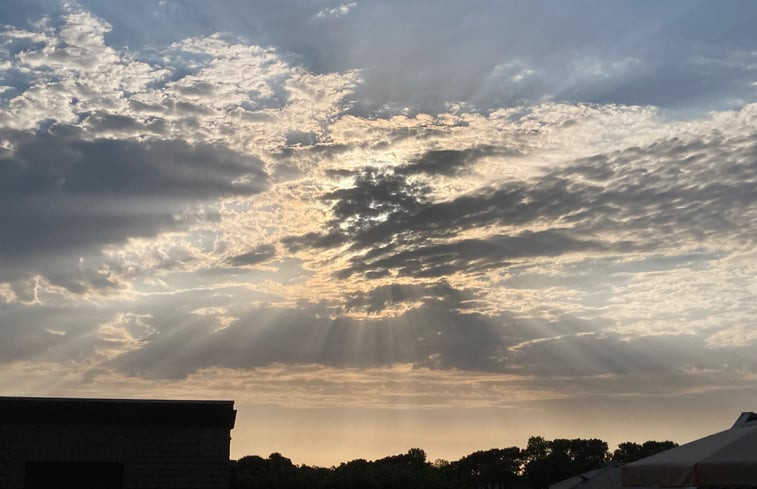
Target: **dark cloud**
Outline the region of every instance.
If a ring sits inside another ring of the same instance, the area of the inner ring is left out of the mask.
[[[364,368],[389,366],[400,363],[429,368],[508,373],[537,378],[536,385],[548,385],[551,379],[574,379],[576,389],[591,389],[593,377],[598,384],[615,382],[615,376],[652,376],[644,382],[648,389],[670,389],[670,385],[655,385],[654,376],[660,374],[727,371],[737,375],[757,371],[754,342],[730,347],[710,348],[705,342],[712,329],[680,335],[665,334],[630,337],[602,329],[613,324],[606,320],[587,320],[562,314],[551,320],[509,314],[484,315],[466,306],[476,299],[476,291],[463,291],[442,282],[425,286],[384,286],[350,297],[347,310],[383,311],[388,306],[407,304],[413,307],[398,315],[354,319],[322,304],[302,303],[293,308],[240,308],[245,299],[239,296],[232,305],[239,319],[220,329],[214,316],[192,312],[201,307],[222,307],[226,299],[201,292],[190,292],[167,296],[143,304],[132,314],[119,314],[112,307],[94,311],[88,307],[27,307],[16,304],[0,305],[4,340],[0,345],[0,365],[20,360],[46,361],[75,361],[113,368],[125,374],[153,378],[183,378],[202,368],[217,367],[246,369],[277,364]],[[632,386],[603,386],[614,392],[640,388],[639,384]]]
[[[317,143],[318,139],[318,135],[313,132],[291,131],[285,135],[286,141],[288,146],[313,146]]]
[[[85,360],[93,354],[93,342],[98,343],[93,333],[100,322],[105,322],[111,313],[102,308],[93,308],[81,303],[68,307],[45,306],[30,307],[19,304],[0,304],[0,329],[3,335],[3,340],[0,344],[0,365],[22,360],[50,362],[60,361],[64,362]]]
[[[607,332],[580,335],[570,334],[534,341],[521,346],[509,360],[523,372],[539,377],[570,377],[575,378],[608,375],[652,374],[666,372],[711,372],[723,370],[734,372],[754,371],[757,366],[753,358],[755,345],[745,344],[737,347],[709,348],[705,341],[708,333],[703,331],[696,334],[659,334],[632,338],[621,334]],[[654,384],[654,379],[649,379],[650,384]]]
[[[650,245],[661,245],[663,240],[674,241],[720,239],[730,235],[739,235],[741,239],[754,240],[757,236],[750,221],[757,203],[757,141],[754,137],[725,139],[716,133],[697,141],[683,141],[674,138],[653,144],[645,148],[634,148],[609,155],[605,158],[593,158],[554,174],[559,179],[574,180],[576,176],[592,175],[599,180],[598,185],[579,189],[584,194],[583,201],[592,204],[584,209],[577,209],[569,218],[579,229],[590,231],[635,231],[640,240]]]
[[[425,242],[429,239],[454,237],[462,231],[496,224],[521,225],[541,219],[556,219],[583,207],[586,195],[592,188],[563,179],[546,178],[533,184],[521,182],[511,182],[499,188],[487,188],[447,201],[432,202],[430,198],[431,187],[409,182],[404,176],[368,170],[357,175],[353,186],[323,195],[323,201],[332,202],[333,219],[328,223],[329,232],[288,238],[283,241],[294,250],[303,247],[324,248],[350,243],[354,250],[369,250],[367,257],[374,257],[385,245],[394,250],[399,244],[409,245]]]
[[[626,286],[638,273],[665,272],[684,269],[695,270],[703,270],[713,266],[714,262],[722,258],[724,254],[701,252],[663,255],[650,254],[641,259],[630,259],[622,254],[588,258],[557,266],[551,267],[549,272],[542,270],[536,271],[527,266],[511,267],[507,278],[499,284],[512,289],[539,289],[549,287],[562,287],[578,289],[604,297],[612,295],[611,289]]]
[[[231,257],[228,261],[231,265],[238,266],[258,264],[272,259],[276,253],[275,246],[263,244],[248,252]]]
[[[494,266],[504,265],[508,260],[530,256],[551,256],[581,250],[610,248],[612,244],[569,235],[568,230],[557,228],[541,232],[519,232],[513,235],[493,235],[478,239],[451,240],[462,231],[498,224],[521,225],[541,219],[557,219],[582,206],[580,193],[573,191],[572,185],[566,181],[545,180],[534,187],[515,182],[498,189],[487,189],[449,201],[430,202],[429,188],[409,183],[402,175],[386,175],[371,171],[358,176],[353,187],[324,195],[324,200],[333,202],[334,219],[329,223],[331,229],[326,233],[287,238],[283,242],[294,250],[302,247],[325,248],[349,244],[352,249],[365,252],[353,259],[353,265],[342,272],[343,277],[358,272],[382,276],[384,271],[394,270],[404,275],[440,276],[457,271],[478,271]]]
[[[3,277],[41,273],[46,276],[67,275],[53,266],[54,262],[95,252],[103,245],[122,242],[130,237],[153,236],[166,230],[179,228],[187,223],[178,217],[190,207],[224,195],[246,195],[260,192],[267,187],[267,178],[261,161],[237,153],[219,145],[191,144],[178,140],[148,140],[80,139],[78,129],[65,126],[53,126],[49,132],[31,133],[7,132],[2,134],[17,147],[0,158],[0,257]],[[62,268],[77,267],[73,263]],[[127,123],[119,118],[118,124]]]
[[[19,304],[0,304],[0,315],[5,341],[0,344],[0,364],[22,359],[41,361],[69,361],[73,359],[112,367],[128,375],[163,378],[181,378],[206,367],[252,368],[275,364],[315,364],[336,367],[379,367],[402,363],[437,369],[460,369],[476,371],[506,371],[513,366],[509,346],[546,335],[573,333],[586,330],[588,325],[565,318],[562,322],[528,321],[506,314],[492,316],[475,312],[477,291],[457,289],[444,282],[419,286],[391,286],[349,295],[344,307],[302,302],[294,307],[249,307],[252,297],[239,290],[234,294],[210,294],[201,290],[152,297],[124,315],[116,306],[93,310],[85,304],[62,308],[42,305],[31,309]],[[204,308],[217,309],[219,314],[231,314],[239,318],[220,329],[214,314],[199,313]],[[398,315],[382,316],[386,308],[397,306],[410,306]],[[370,312],[370,318],[352,318],[347,313]]]
[[[338,367],[377,367],[400,363],[407,363],[434,368],[456,368],[470,370],[499,371],[505,368],[502,358],[506,349],[507,325],[482,314],[458,311],[444,298],[424,296],[421,304],[395,317],[364,319],[355,319],[339,315],[329,318],[329,311],[312,304],[301,304],[297,309],[282,309],[270,308],[249,310],[227,328],[214,332],[211,318],[201,317],[189,318],[180,313],[167,311],[160,316],[160,332],[145,346],[113,360],[109,365],[131,375],[163,377],[183,377],[200,368],[214,366],[237,368],[253,368],[277,363],[290,364],[316,364]]]
[[[515,151],[506,152],[490,146],[485,146],[458,150],[436,150],[427,152],[409,164],[401,166],[395,169],[395,174],[404,175],[420,174],[454,176],[459,174],[467,170],[469,166],[476,162],[480,158],[488,156],[506,154],[510,156],[519,154]]]
[[[163,119],[155,117],[151,118],[144,122],[136,120],[132,117],[102,112],[98,112],[88,116],[84,121],[84,123],[90,133],[96,134],[104,132],[123,132],[129,134],[148,134],[159,135],[165,133],[166,125]]]
[[[283,238],[283,242],[292,250],[308,247],[327,248],[338,246],[346,242],[352,242],[354,248],[363,247],[361,243],[379,244],[387,240],[393,233],[392,229],[385,229],[381,224],[421,210],[425,204],[426,196],[430,190],[427,186],[410,183],[403,177],[386,174],[373,169],[366,169],[356,179],[353,187],[338,190],[324,195],[323,200],[333,202],[332,207],[333,218],[329,223],[330,230],[323,234],[311,233],[304,236]]]
[[[442,282],[423,286],[382,286],[362,294],[351,294],[344,311],[380,312],[391,306],[410,305],[409,309],[396,315],[353,318],[323,304],[301,303],[295,308],[249,308],[227,327],[220,330],[211,316],[187,315],[188,307],[177,307],[168,303],[150,311],[150,325],[159,330],[143,345],[105,364],[126,374],[150,377],[182,378],[199,369],[210,367],[253,368],[276,364],[313,364],[342,368],[384,367],[399,363],[434,369],[453,369],[487,372],[506,372],[543,379],[634,375],[729,369],[740,373],[757,371],[754,355],[755,344],[711,349],[706,342],[710,330],[680,335],[662,334],[635,338],[603,330],[614,323],[601,318],[589,320],[560,313],[550,320],[507,313],[488,315],[475,312],[476,292],[459,290]],[[208,300],[197,297],[194,308]]]
[[[496,188],[486,188],[446,201],[433,201],[430,187],[410,182],[402,172],[412,167],[411,173],[437,163],[438,153],[390,173],[368,170],[356,174],[353,186],[323,195],[324,200],[332,203],[333,218],[323,232],[283,240],[290,249],[347,247],[358,253],[340,274],[342,278],[358,272],[371,279],[395,274],[435,278],[456,272],[471,273],[508,265],[509,261],[526,257],[553,256],[580,251],[615,252],[664,249],[675,243],[688,243],[732,235],[752,241],[757,237],[751,223],[757,201],[757,140],[746,137],[725,139],[715,131],[699,140],[684,141],[674,138],[649,145],[588,158],[530,181],[509,181]],[[461,233],[500,225],[517,229],[508,235],[490,233],[478,238],[456,239]],[[478,154],[476,149],[468,153],[463,150],[443,155],[449,167],[456,168],[467,160],[465,154]],[[537,225],[541,231],[522,230]]]
[[[693,371],[718,371],[725,369],[740,374],[757,371],[754,342],[730,347],[709,348],[706,340],[718,327],[682,335],[652,335],[637,338],[603,330],[616,324],[600,317],[590,320],[550,311],[551,320],[508,313],[484,314],[477,312],[481,290],[460,290],[443,281],[422,285],[383,285],[365,292],[347,293],[343,306],[300,302],[296,307],[250,307],[250,297],[243,294],[209,294],[202,290],[152,297],[124,316],[112,307],[94,310],[87,306],[58,308],[46,306],[31,308],[17,304],[0,304],[0,324],[5,335],[0,347],[0,364],[18,360],[91,362],[130,375],[153,378],[182,378],[205,367],[252,368],[276,364],[313,364],[343,368],[383,367],[398,363],[430,368],[512,373],[538,379],[537,385],[548,385],[551,379],[588,379],[605,376],[646,375]],[[215,315],[234,315],[237,319],[220,327]],[[591,381],[576,380],[576,389],[591,389]],[[354,312],[368,313],[368,317],[352,318]],[[202,308],[218,309],[217,313],[201,313]]]
[[[257,193],[266,188],[266,177],[261,160],[247,155],[242,155],[220,145],[204,144],[190,144],[180,140],[148,140],[144,141],[107,139],[81,140],[71,136],[78,130],[66,127],[56,127],[49,133],[28,134],[22,133],[4,134],[17,148],[11,156],[3,158],[1,188],[3,198],[9,200],[27,199],[36,200],[52,197],[71,198],[89,196],[115,199],[124,198],[157,198],[202,199],[224,195]],[[247,182],[239,185],[233,180],[246,176]]]
[[[443,281],[436,284],[430,285],[393,284],[376,287],[366,292],[356,292],[348,294],[343,307],[348,312],[355,310],[371,314],[383,312],[387,307],[424,302],[431,300],[443,301],[454,309],[464,309],[472,307],[476,301],[476,296],[473,291],[459,290],[452,287],[447,283]]]
[[[462,271],[472,274],[508,265],[509,260],[530,257],[555,256],[578,251],[602,251],[611,247],[598,241],[576,239],[558,229],[538,232],[526,231],[514,236],[498,235],[480,239],[467,239],[428,246],[419,245],[411,249],[392,253],[388,256],[372,260],[361,258],[354,259],[351,267],[341,272],[340,277],[345,278],[353,273],[382,270],[393,270],[399,275],[415,277],[442,277]]]

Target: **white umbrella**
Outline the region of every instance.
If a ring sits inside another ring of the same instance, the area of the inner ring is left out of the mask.
[[[654,485],[674,487],[697,486],[732,486],[757,485],[757,414],[749,412],[742,414],[732,428],[691,442],[626,465],[621,469],[622,481],[625,486],[637,486]]]
[[[609,465],[601,468],[586,472],[578,476],[575,476],[553,484],[549,486],[549,489],[623,489],[621,481],[621,465]],[[646,488],[647,489],[655,489],[657,486]]]

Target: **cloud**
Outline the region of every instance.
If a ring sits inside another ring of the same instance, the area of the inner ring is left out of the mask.
[[[470,291],[457,290],[442,280],[440,283],[426,285],[402,284],[398,283],[376,287],[366,291],[360,291],[349,294],[344,305],[346,312],[361,311],[371,314],[380,314],[390,308],[402,305],[416,306],[425,302],[435,300],[442,301],[455,309],[464,309],[472,306],[475,301],[475,295]]]
[[[302,21],[291,51],[222,34],[175,31],[168,43],[126,49],[122,18],[101,19],[75,6],[41,23],[5,29],[0,57],[4,72],[0,126],[0,313],[5,341],[0,346],[0,362],[13,369],[22,362],[69,365],[84,381],[166,386],[165,379],[198,379],[211,389],[221,374],[265,387],[268,402],[285,402],[292,388],[303,405],[362,404],[343,385],[385,403],[456,405],[469,393],[477,405],[500,406],[514,383],[524,399],[572,398],[578,395],[666,395],[665,386],[681,380],[675,394],[710,389],[731,374],[740,387],[753,372],[754,263],[757,181],[754,104],[696,119],[672,120],[657,107],[615,105],[620,99],[652,100],[659,76],[648,73],[655,61],[630,47],[621,54],[593,51],[552,65],[584,32],[542,19],[567,37],[559,50],[534,38],[539,54],[516,53],[466,41],[474,26],[506,36],[515,35],[479,11],[398,6],[406,17],[370,4],[322,10],[333,17],[349,13],[349,22],[329,22],[333,44],[314,34],[313,6],[284,5],[273,27]],[[701,83],[686,93],[660,90],[673,103],[724,83],[728,74],[748,72],[746,54],[734,52],[725,65],[691,58],[672,68],[672,80],[691,72]],[[311,49],[339,60],[294,59],[310,38],[323,41]],[[419,394],[391,392],[402,374],[412,378]],[[421,14],[427,22],[386,41],[386,27],[410,27]],[[325,49],[350,39],[350,29],[364,30],[366,42]],[[637,93],[612,91],[637,82],[634,71],[644,82]],[[545,102],[551,100],[604,100],[607,104]],[[380,30],[370,15],[393,16]],[[262,8],[257,26],[276,15]],[[440,391],[420,386],[431,377]]]
[[[7,280],[40,272],[55,279],[56,268],[47,269],[51,261],[76,260],[83,253],[96,253],[102,246],[126,242],[127,238],[150,237],[185,226],[179,216],[190,208],[226,195],[251,195],[263,191],[267,185],[267,176],[259,159],[234,152],[220,145],[191,144],[178,140],[158,140],[136,141],[106,139],[82,140],[75,128],[61,127],[47,133],[5,132],[6,140],[15,146],[14,152],[0,159],[0,214],[5,224],[0,232],[0,256],[6,263],[1,276]],[[60,282],[74,291],[76,287],[64,279]],[[91,286],[97,285],[93,279],[83,281]]]
[[[433,150],[427,152],[409,164],[401,166],[395,169],[395,173],[402,175],[409,175],[422,173],[432,175],[444,175],[451,176],[464,171],[477,160],[483,157],[490,156],[494,156],[502,154],[506,155],[509,154],[501,149],[493,147],[481,147],[479,148],[470,148],[462,150]],[[509,156],[517,156],[517,151]]]
[[[459,273],[475,274],[492,269],[501,269],[507,267],[513,260],[530,257],[556,256],[574,252],[595,250],[599,251],[606,247],[603,243],[574,239],[557,230],[535,232],[527,231],[514,236],[496,235],[481,239],[468,239],[427,246],[419,245],[412,249],[389,254],[388,256],[366,261],[363,257],[353,260],[353,266],[341,272],[339,276],[345,278],[351,274],[369,271],[375,276],[380,276],[391,270],[401,276],[422,277],[439,277]]]
[[[140,315],[131,313],[119,313],[112,320],[99,325],[97,329],[97,337],[101,345],[97,350],[97,355],[104,359],[115,358],[127,352],[140,348],[146,344],[152,335],[157,334],[157,331],[149,325],[149,320],[153,317],[148,314],[144,315]]]
[[[317,18],[337,18],[342,17],[348,14],[353,8],[357,6],[357,2],[352,2],[339,5],[338,7],[322,9],[316,15]]]
[[[9,89],[2,93],[5,109],[0,117],[0,178],[3,229],[0,233],[0,258],[5,264],[0,276],[22,294],[24,281],[39,274],[45,283],[80,294],[92,290],[110,291],[126,286],[122,272],[131,274],[142,265],[127,270],[103,255],[107,247],[123,246],[140,239],[156,239],[166,232],[185,233],[169,254],[161,252],[167,269],[176,264],[175,249],[185,247],[179,254],[197,259],[207,245],[191,241],[204,223],[217,222],[220,199],[250,197],[270,188],[267,154],[288,144],[286,136],[296,129],[321,136],[324,121],[340,110],[340,101],[354,83],[355,74],[315,75],[283,61],[273,49],[236,43],[217,35],[185,39],[157,53],[141,54],[108,46],[105,36],[112,26],[74,3],[66,3],[59,13],[25,29],[8,27],[3,31],[0,61],[7,66]]]
[[[276,253],[275,247],[271,245],[261,245],[250,251],[239,255],[237,255],[232,257],[228,260],[230,264],[237,266],[249,265],[253,265],[267,261],[274,257]]]
[[[702,133],[661,139],[644,145],[587,157],[532,178],[506,181],[496,186],[479,188],[450,199],[438,196],[435,184],[409,178],[416,174],[445,174],[472,165],[483,154],[481,148],[427,152],[421,159],[383,171],[371,168],[355,172],[352,185],[321,195],[331,208],[325,231],[284,238],[289,250],[314,249],[348,249],[354,254],[339,276],[346,277],[356,272],[379,278],[392,274],[418,276],[441,276],[457,273],[475,274],[488,267],[503,267],[524,258],[562,256],[576,252],[608,253],[668,249],[672,246],[696,246],[705,238],[713,245],[732,239],[755,240],[749,221],[754,212],[757,178],[753,146],[740,128],[725,136],[720,129],[707,129]],[[488,148],[484,154],[507,154],[507,149]],[[736,117],[753,118],[752,108],[747,108]]]
[[[3,363],[26,359],[49,362],[74,357],[82,368],[107,370],[148,379],[185,379],[205,369],[222,368],[242,371],[280,366],[315,366],[319,368],[360,369],[392,368],[403,364],[414,370],[506,373],[538,390],[559,391],[566,378],[574,379],[572,396],[595,387],[608,394],[648,392],[665,393],[665,384],[640,379],[639,375],[686,375],[691,371],[730,372],[738,378],[757,371],[754,359],[754,344],[732,343],[714,348],[705,330],[699,334],[661,334],[636,337],[606,331],[609,321],[589,320],[563,315],[551,320],[512,314],[487,315],[476,312],[478,299],[476,291],[459,291],[442,282],[432,286],[383,286],[351,297],[344,311],[325,305],[299,303],[296,308],[244,307],[242,296],[234,303],[212,294],[185,292],[166,297],[150,306],[143,305],[141,314],[104,311],[93,317],[82,307],[77,314],[67,313],[67,321],[49,322],[60,310],[42,307],[32,316],[15,306],[4,314],[10,320],[20,313],[27,318],[24,328],[5,328],[10,341],[2,354]],[[703,385],[689,378],[683,388]],[[623,377],[634,378],[633,384],[618,384]]]
[[[213,366],[236,368],[252,368],[275,364],[315,364],[344,368],[362,368],[408,363],[435,368],[458,368],[466,370],[500,370],[500,354],[504,326],[473,312],[462,313],[451,310],[448,304],[435,298],[429,298],[396,317],[365,319],[351,319],[345,316],[330,318],[328,309],[320,310],[318,306],[301,304],[297,309],[251,309],[221,331],[210,327],[203,317],[190,321],[181,317],[182,327],[164,326],[156,337],[141,349],[126,353],[107,363],[110,367],[131,375],[182,378],[202,367]],[[170,320],[164,316],[161,322]]]
[[[394,115],[407,107],[414,112],[441,112],[449,101],[464,102],[483,110],[523,104],[537,104],[545,100],[573,103],[660,105],[670,109],[703,111],[754,99],[753,38],[743,20],[755,11],[749,4],[728,12],[705,3],[693,5],[675,0],[656,12],[631,3],[611,9],[595,0],[569,8],[559,7],[548,17],[539,6],[506,2],[483,1],[477,8],[447,5],[442,8],[428,1],[411,4],[395,0],[380,4],[344,2],[321,2],[317,4],[290,2],[252,5],[240,0],[229,0],[221,7],[196,1],[159,4],[152,0],[134,0],[134,9],[101,0],[88,1],[87,6],[111,24],[107,37],[115,45],[143,51],[214,32],[225,32],[259,46],[272,46],[283,53],[292,53],[314,73],[341,72],[356,69],[363,70],[365,83],[360,86],[355,109],[366,114],[389,108]],[[61,9],[59,2],[9,0],[0,13],[6,23],[30,28],[31,20],[47,15],[53,18]],[[350,22],[330,22],[326,30],[323,21],[346,19]],[[704,18],[710,23],[707,30],[700,28]]]
[[[145,132],[190,142],[223,142],[237,150],[248,150],[251,143],[259,146],[259,151],[282,147],[288,133],[295,131],[322,133],[322,121],[341,111],[339,103],[353,89],[357,73],[337,73],[315,74],[285,62],[274,49],[242,43],[221,34],[184,38],[159,51],[149,50],[138,59],[135,52],[108,46],[104,35],[112,30],[111,24],[72,4],[68,4],[61,16],[51,18],[37,26],[38,31],[9,28],[3,34],[12,47],[0,51],[0,59],[19,75],[7,81],[14,88],[4,97],[8,107],[0,121],[3,126],[18,129],[33,129],[49,120],[76,125],[87,119],[93,131],[101,135],[122,137],[139,136]],[[13,48],[13,43],[27,42],[22,48]],[[245,139],[239,136],[249,130]]]
[[[306,244],[313,247],[333,247],[348,244],[352,249],[368,251],[352,260],[359,264],[344,273],[377,269],[403,269],[407,273],[423,273],[425,259],[443,265],[444,269],[431,274],[446,274],[468,269],[476,262],[502,265],[508,259],[531,256],[559,254],[573,250],[594,248],[601,249],[604,245],[569,237],[564,229],[536,232],[519,232],[512,236],[494,234],[482,239],[471,239],[429,245],[431,239],[450,239],[468,230],[494,225],[526,225],[538,219],[557,219],[572,212],[583,202],[577,193],[568,192],[566,182],[549,182],[533,187],[517,183],[498,189],[488,189],[448,201],[431,202],[429,196],[430,188],[409,182],[402,176],[378,174],[369,171],[356,177],[355,186],[324,195],[324,200],[332,202],[333,219],[329,224],[331,228],[327,233],[283,240],[293,249]],[[460,255],[468,250],[469,256]]]

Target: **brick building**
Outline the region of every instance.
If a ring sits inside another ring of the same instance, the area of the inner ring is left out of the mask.
[[[231,401],[184,401],[0,397],[0,489],[227,489],[229,485],[229,456],[230,432],[234,425],[236,412]]]

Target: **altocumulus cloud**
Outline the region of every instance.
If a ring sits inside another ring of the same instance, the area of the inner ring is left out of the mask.
[[[351,259],[351,266],[340,272],[345,276],[359,272],[383,276],[393,271],[413,276],[438,276],[453,273],[477,273],[490,267],[502,268],[509,260],[590,251],[607,254],[633,251],[665,254],[666,250],[715,246],[729,242],[754,243],[755,197],[757,193],[757,149],[748,133],[724,136],[717,128],[692,137],[663,139],[650,144],[576,160],[574,164],[532,179],[505,182],[499,186],[482,188],[450,199],[431,199],[431,187],[411,181],[405,175],[430,166],[424,173],[444,174],[449,165],[460,166],[466,159],[465,154],[475,154],[479,151],[435,151],[387,173],[369,169],[355,173],[352,186],[322,195],[323,200],[330,203],[333,217],[327,231],[283,240],[294,250],[304,246],[322,248],[347,246],[359,253]],[[751,108],[740,115],[745,125],[753,116]],[[512,231],[508,234],[481,231],[498,227]],[[474,231],[483,237],[459,239]]]

